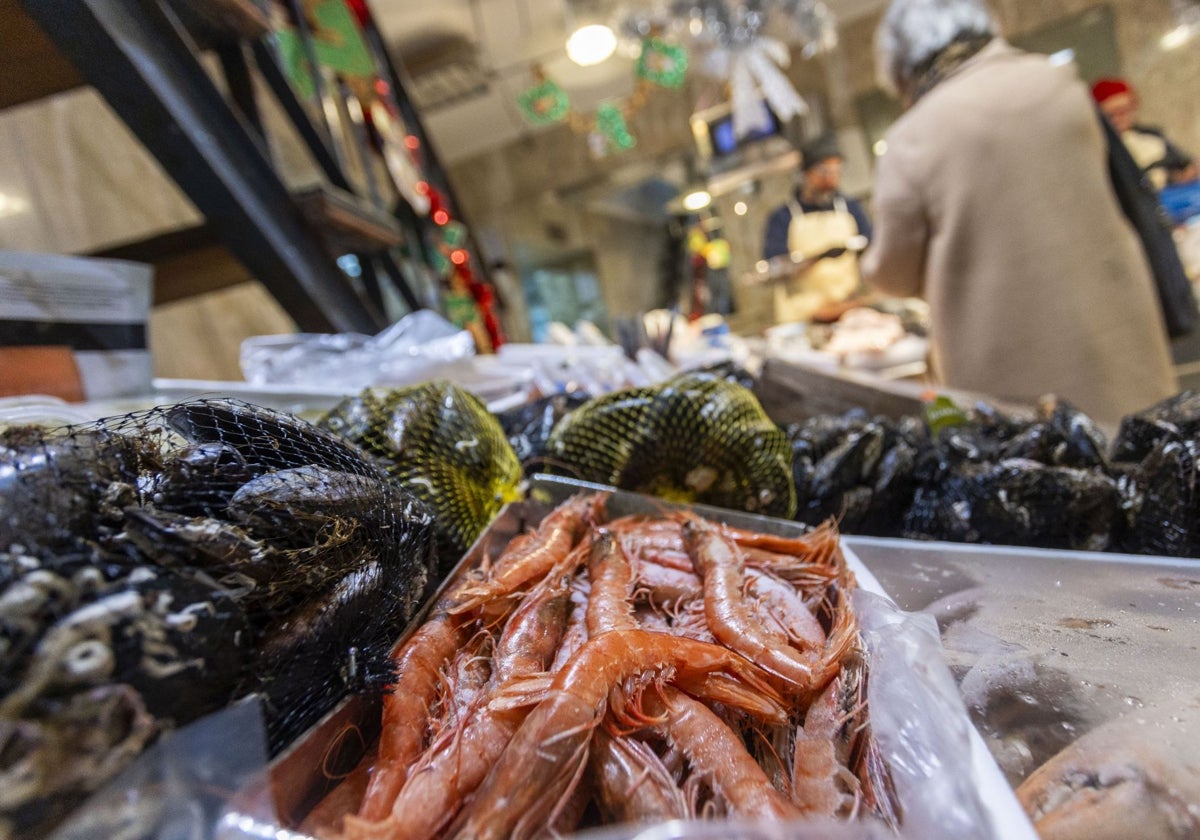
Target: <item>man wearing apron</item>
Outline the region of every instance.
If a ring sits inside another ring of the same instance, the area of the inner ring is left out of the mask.
[[[803,181],[788,202],[773,212],[768,221],[763,256],[767,260],[789,253],[798,258],[812,257],[834,248],[846,248],[852,237],[860,235],[869,238],[871,233],[870,223],[860,203],[839,193],[842,159],[834,136],[826,134],[804,145],[802,151]],[[825,258],[785,282],[780,282],[774,290],[776,323],[808,321],[823,307],[846,300],[859,288],[858,259],[856,252],[848,251],[838,256]]]

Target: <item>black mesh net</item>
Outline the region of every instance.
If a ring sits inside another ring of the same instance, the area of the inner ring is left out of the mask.
[[[185,723],[254,691],[265,697],[271,752],[279,752],[350,691],[382,689],[389,676],[387,652],[433,583],[434,535],[430,511],[353,446],[294,417],[233,401],[210,400],[179,404],[60,430],[13,426],[0,432],[0,741],[6,745],[0,783],[10,793],[0,805],[0,818],[30,831],[121,770],[160,729]],[[87,769],[65,774],[33,771],[67,765]]]

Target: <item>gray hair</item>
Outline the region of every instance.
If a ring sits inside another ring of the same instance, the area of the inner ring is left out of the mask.
[[[907,87],[918,67],[961,37],[968,35],[993,35],[998,29],[984,0],[892,0],[876,33],[875,45],[877,77],[884,88],[898,93]]]

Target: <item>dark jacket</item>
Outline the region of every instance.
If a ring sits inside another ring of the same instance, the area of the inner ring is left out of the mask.
[[[762,259],[768,259],[788,253],[788,230],[792,217],[789,205],[785,204],[773,210],[768,219],[762,255]],[[854,218],[860,234],[870,239],[872,235],[872,228],[865,210],[859,201],[853,198],[843,197],[847,209]],[[832,205],[817,205],[803,201],[797,192],[794,197],[804,212],[817,212],[833,210]]]
[[[1109,175],[1122,210],[1138,234],[1151,269],[1169,335],[1174,338],[1188,334],[1196,327],[1200,317],[1191,283],[1181,262],[1171,231],[1171,223],[1146,175],[1133,159],[1120,137],[1107,120],[1101,117],[1108,146]]]

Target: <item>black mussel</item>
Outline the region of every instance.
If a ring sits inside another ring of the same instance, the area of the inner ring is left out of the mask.
[[[1021,419],[1000,410],[988,403],[978,402],[972,409],[970,413],[972,423],[978,427],[987,438],[999,444],[1011,439],[1022,432],[1028,425],[1029,421]]]
[[[259,471],[263,469],[285,469],[315,464],[336,469],[353,469],[364,462],[362,453],[348,443],[296,417],[253,405],[231,400],[202,400],[175,405],[165,410],[165,419],[168,425],[190,442],[223,444],[237,451],[247,465]]]
[[[831,497],[859,485],[869,483],[883,453],[884,429],[875,423],[868,423],[860,430],[852,433],[817,462],[812,476],[811,485],[813,494],[820,497]]]
[[[1019,433],[1006,441],[999,451],[997,461],[1009,458],[1034,460],[1047,465],[1072,467],[1084,469],[1105,469],[1107,465],[1107,442],[1103,433],[1090,418],[1067,401],[1059,399],[1048,399],[1039,406],[1039,417]]]
[[[1162,439],[1142,462],[1129,473],[1135,484],[1138,494],[1138,503],[1132,514],[1132,526],[1126,538],[1124,550],[1135,553],[1180,557],[1200,557],[1200,475],[1197,470],[1200,459],[1200,441]]]
[[[1095,424],[1093,420],[1066,400],[1057,399],[1050,418],[1051,425],[1063,439],[1064,445],[1055,463],[1065,466],[1081,468],[1098,468],[1103,469],[1107,467],[1107,458],[1108,442],[1102,430]]]
[[[959,541],[1098,551],[1107,549],[1123,518],[1124,500],[1116,482],[1103,473],[1066,467],[1054,467],[1026,459],[1010,459],[991,465],[968,465],[947,475],[938,487],[921,487],[905,521],[905,535]]]
[[[1045,464],[1054,463],[1056,441],[1051,430],[1045,423],[1037,422],[1027,427],[1007,441],[1003,445],[995,455],[997,460],[1010,459],[1022,459],[1035,461]]]
[[[117,680],[139,689],[148,709],[160,719],[179,726],[227,704],[243,678],[252,642],[250,625],[243,606],[233,594],[197,575],[160,569],[150,574],[131,575],[129,585],[142,601],[144,611],[119,628],[114,645]]]
[[[862,429],[870,419],[865,411],[856,409],[841,415],[821,415],[788,425],[785,430],[793,452],[793,457],[806,457],[815,463],[844,441],[849,435]]]
[[[349,573],[327,593],[269,627],[257,654],[258,664],[248,688],[262,693],[266,700],[268,737],[273,755],[318,720],[350,691],[382,690],[394,675],[388,654],[395,637],[416,612],[422,587],[406,588],[399,571],[373,561]],[[396,591],[410,593],[405,598],[395,598]]]
[[[114,514],[113,495],[122,490],[132,496],[141,472],[158,470],[158,453],[137,438],[93,428],[82,428],[53,432],[12,427],[0,433],[0,552],[17,545],[49,555],[96,535]]]
[[[140,567],[96,598],[82,602],[46,629],[24,661],[19,683],[0,700],[0,717],[24,716],[51,703],[57,698],[90,687],[121,683],[136,688],[149,711],[162,720],[184,723],[227,703],[242,677],[249,629],[241,608],[229,594],[211,584],[158,569]]]
[[[262,470],[251,467],[236,448],[222,443],[201,443],[184,448],[173,456],[165,458],[161,472],[154,482],[150,500],[157,509],[193,516],[217,516],[223,511],[238,488],[253,479]]]
[[[1113,459],[1117,461],[1142,461],[1164,439],[1200,440],[1200,392],[1184,391],[1143,411],[1123,418],[1113,445]]]
[[[121,538],[136,549],[142,562],[160,567],[201,569],[223,586],[231,590],[248,588],[252,591],[245,596],[251,601],[256,601],[264,596],[262,590],[288,572],[293,559],[291,555],[250,536],[243,528],[223,520],[207,517],[193,517],[148,507],[140,508],[127,508],[125,528]]]
[[[1123,499],[1115,481],[1103,473],[1069,467],[1053,467],[1015,459],[1000,462],[988,473],[978,487],[981,498],[977,504],[974,522],[984,542],[1091,551],[1108,550],[1123,513]]]
[[[912,502],[905,514],[901,531],[904,537],[914,539],[932,539],[959,542],[979,542],[979,535],[972,525],[973,482],[988,469],[980,464],[966,463],[954,470],[944,471],[937,484],[925,483],[918,485]]]
[[[839,522],[839,527],[844,533],[864,534],[864,523],[871,510],[873,497],[873,492],[870,487],[861,485],[852,488],[841,494],[839,500],[839,510],[835,515]]]
[[[905,513],[913,499],[916,488],[916,470],[917,452],[915,448],[903,440],[897,440],[884,454],[875,473],[870,505],[863,517],[858,533],[877,536],[898,536],[901,531]]]
[[[311,546],[327,538],[340,527],[353,528],[355,524],[375,521],[393,489],[382,473],[355,474],[313,464],[266,473],[244,484],[232,495],[227,512],[228,518],[244,526],[256,536],[278,545]]]
[[[588,401],[589,397],[581,393],[560,393],[543,397],[523,405],[498,414],[497,417],[505,434],[521,462],[526,469],[545,457],[547,452],[547,443],[556,424],[569,413]]]

